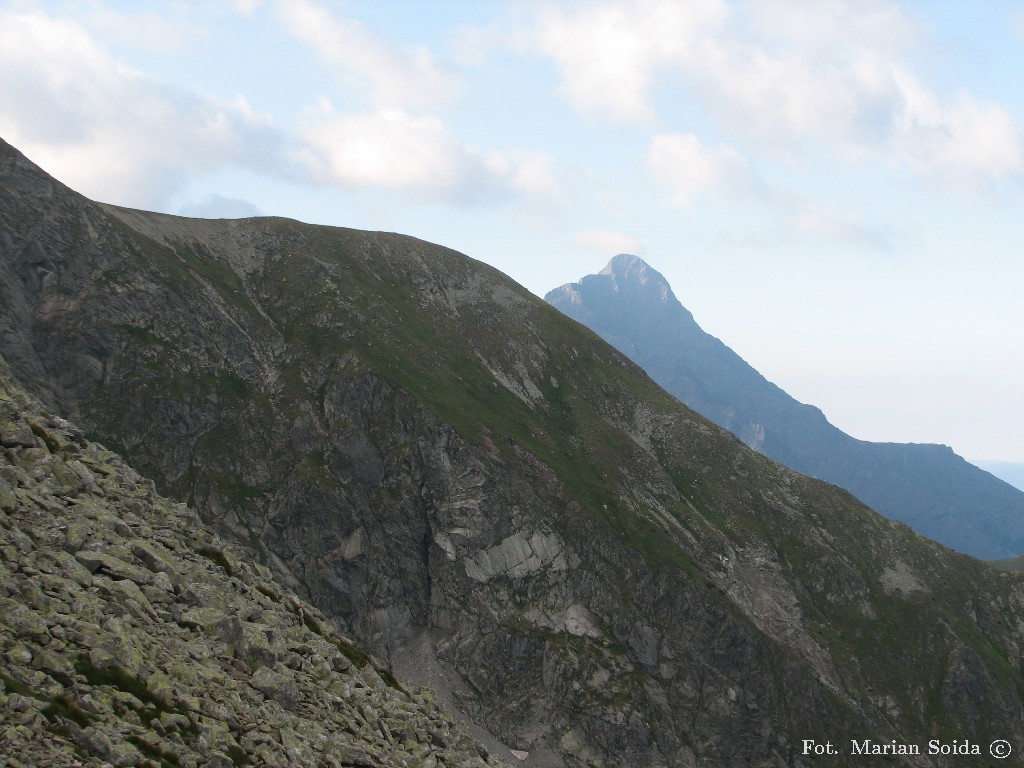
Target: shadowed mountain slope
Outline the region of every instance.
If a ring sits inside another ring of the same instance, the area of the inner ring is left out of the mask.
[[[599,273],[550,291],[544,300],[593,330],[641,366],[661,386],[700,413],[740,437],[747,445],[798,471],[845,487],[867,504],[888,517],[903,521],[919,532],[957,550],[982,558],[1008,557],[1024,551],[1024,492],[961,459],[947,445],[875,443],[854,439],[831,425],[819,409],[798,402],[766,379],[718,339],[704,332],[675,296],[664,277],[636,256],[618,255]]]
[[[456,252],[408,237],[308,225],[282,219],[192,220],[93,203],[55,182],[9,146],[0,145],[0,349],[23,386],[118,451],[167,495],[191,503],[207,523],[274,569],[279,579],[414,685],[429,682],[443,704],[473,724],[481,738],[517,750],[527,766],[811,766],[801,740],[896,739],[920,743],[949,733],[985,744],[995,738],[1023,739],[1024,580],[953,553],[870,511],[846,492],[778,465],[670,397],[622,354],[503,275]],[[943,765],[923,755],[902,760],[904,765]],[[861,764],[845,750],[832,765]]]
[[[85,438],[76,427],[46,411],[14,385],[0,359],[0,613],[0,720],[5,766],[43,768],[90,765],[109,766],[365,766],[396,768],[435,764],[480,768],[509,765],[476,743],[436,705],[429,691],[408,692],[390,673],[330,627],[322,613],[279,589],[269,572],[207,529],[191,509],[163,498],[116,455]]]

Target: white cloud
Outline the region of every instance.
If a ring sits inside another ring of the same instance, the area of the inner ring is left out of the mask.
[[[697,96],[733,132],[778,140],[799,139],[811,131],[846,136],[868,128],[900,99],[885,63],[899,43],[912,37],[912,26],[884,4],[830,2],[791,4],[751,4],[745,8],[752,23],[742,27],[724,2],[717,0],[684,3],[656,0],[579,4],[570,12],[545,6],[537,13],[534,48],[555,61],[570,101],[582,111],[641,121],[655,118],[651,91],[656,85],[682,86]]]
[[[867,127],[899,98],[885,63],[900,44],[913,37],[913,26],[886,3],[824,2],[787,4],[751,3],[742,8],[749,23],[742,25],[722,0],[682,3],[665,0],[631,0],[627,2],[600,2],[575,5],[570,13],[544,5],[536,16],[535,48],[555,62],[570,100],[578,109],[637,121],[655,118],[651,92],[655,85],[684,86],[702,100],[731,131],[777,140],[797,140],[809,132],[848,135]]]
[[[634,255],[642,255],[645,249],[639,241],[627,235],[618,232],[597,229],[578,232],[572,238],[574,244],[582,248],[607,256],[612,256],[623,253]]]
[[[862,19],[858,29],[865,35],[854,48],[837,40],[838,30],[819,36],[813,46],[788,48],[782,53],[772,53],[763,43],[709,42],[694,72],[704,99],[727,128],[762,143],[766,141],[790,145],[824,138],[849,157],[885,156],[925,173],[981,175],[996,178],[1023,173],[1021,130],[1005,108],[963,92],[946,97],[925,86],[908,68],[896,51],[877,45],[867,32],[886,29],[889,14],[877,13],[870,24]],[[798,9],[821,9],[817,4],[799,4]],[[830,56],[821,50],[832,42],[836,47]]]
[[[256,112],[241,95],[229,101],[208,98],[145,75],[122,65],[78,23],[38,13],[0,15],[0,134],[70,186],[96,199],[166,211],[191,179],[226,168],[241,168],[269,176],[343,187],[401,190],[456,203],[486,203],[511,197],[525,203],[551,199],[560,193],[551,155],[518,150],[483,151],[459,142],[436,115],[416,115],[400,107],[381,107],[367,112],[339,113],[325,100],[293,134],[276,127],[271,119]]]
[[[439,67],[429,49],[423,46],[400,49],[371,34],[361,22],[337,17],[327,9],[308,0],[280,0],[277,5],[278,13],[288,31],[315,51],[322,60],[337,67],[333,72],[342,82],[357,87],[369,82],[371,101],[379,107],[435,106],[450,96],[455,87],[453,79]]]
[[[471,165],[479,173],[486,173],[486,164],[482,157],[472,155],[461,147],[448,133],[437,117],[415,117],[400,109],[386,109],[374,113],[336,115],[317,121],[304,132],[305,141],[317,154],[307,157],[307,167],[314,178],[323,183],[335,183],[346,186],[405,188],[456,193]]]
[[[865,52],[844,61],[808,58],[792,51],[776,54],[758,44],[729,40],[705,42],[698,56],[690,60],[684,76],[718,120],[733,134],[742,135],[763,145],[780,144],[784,146],[798,145],[808,139],[817,137],[858,143],[874,140],[887,129],[902,99],[885,64]]]
[[[562,196],[563,192],[561,185],[557,178],[554,158],[548,153],[537,151],[508,150],[504,152],[491,152],[488,158],[488,166],[497,175],[507,179],[509,185],[520,193],[537,201],[552,201]]]
[[[280,0],[276,6],[287,30],[317,53],[341,82],[368,96],[373,108],[356,112],[336,110],[326,97],[298,133],[306,146],[300,156],[310,176],[319,183],[340,186],[399,190],[461,204],[484,203],[513,196],[526,203],[553,199],[561,193],[550,154],[517,150],[487,151],[465,144],[454,137],[436,111],[458,88],[455,78],[438,64],[430,50],[424,46],[401,48],[379,38],[358,21],[344,18],[309,0]]]
[[[570,15],[556,7],[544,6],[539,14],[534,35],[536,49],[554,60],[563,77],[565,90],[575,106],[584,111],[605,112],[626,120],[650,120],[654,113],[648,96],[651,80],[659,70],[677,59],[680,51],[693,44],[709,29],[718,25],[727,15],[727,8],[722,0],[694,0],[684,3],[667,0],[632,0],[628,2],[578,4],[577,13]]]
[[[702,144],[697,136],[691,133],[661,133],[652,137],[648,151],[648,166],[652,175],[670,189],[672,202],[682,208],[689,208],[696,196],[702,193],[716,189],[727,189],[733,191],[743,191],[752,188],[753,176],[745,159],[733,147],[725,146],[711,148]]]
[[[301,155],[308,173],[318,183],[341,186],[402,190],[459,203],[484,203],[512,195],[528,198],[543,198],[556,195],[559,191],[550,156],[541,153],[482,151],[459,142],[436,116],[414,116],[401,109],[382,109],[371,113],[337,114],[328,102],[322,101],[319,112],[300,133],[306,146]]]
[[[1024,153],[1020,128],[1006,110],[999,105],[977,99],[966,93],[960,93],[955,98],[940,99],[907,75],[901,83],[906,105],[895,124],[893,144],[906,161],[919,170],[953,175],[974,174],[996,178],[1022,175],[1024,171]]]
[[[1001,177],[1024,173],[1024,149],[1020,128],[1006,109],[965,92],[948,96],[925,84],[913,71],[912,54],[923,43],[925,30],[897,4],[883,0],[825,0],[802,3],[747,2],[735,16],[724,3],[714,0],[686,3],[634,0],[623,2],[602,1],[559,7],[540,5],[533,30],[534,49],[554,62],[570,102],[582,112],[635,121],[664,119],[655,112],[655,97],[671,87],[673,99],[695,100],[707,118],[735,142],[744,141],[773,156],[786,158],[814,143],[824,142],[847,159],[881,158],[907,165],[917,172]]]
[[[74,22],[38,13],[0,15],[0,102],[5,105],[0,117],[0,134],[72,187],[96,199],[163,209],[192,175],[237,164],[260,172],[285,174],[284,138],[268,119],[257,115],[241,96],[230,103],[207,99],[143,75],[120,64]]]

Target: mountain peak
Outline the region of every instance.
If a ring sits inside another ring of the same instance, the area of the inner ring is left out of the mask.
[[[587,315],[595,305],[604,307],[613,315],[632,316],[639,306],[652,323],[663,323],[669,319],[696,327],[691,313],[679,302],[666,278],[638,256],[623,253],[614,256],[600,272],[585,276],[578,282],[564,284],[545,295],[544,300],[588,326],[593,326]],[[622,315],[611,308],[620,306],[627,311]]]
[[[610,278],[612,290],[616,293],[626,293],[630,295],[642,295],[647,299],[653,299],[663,304],[674,304],[678,303],[668,282],[663,275],[653,268],[638,256],[623,253],[614,256],[597,276],[602,279]]]
[[[1005,558],[1024,550],[1024,496],[961,459],[949,446],[875,443],[856,440],[829,423],[818,407],[802,404],[764,377],[718,339],[704,332],[673,294],[663,277],[638,257],[622,253],[612,258],[603,270],[549,293],[545,298],[552,305],[586,325],[626,354],[670,393],[718,425],[733,432],[749,446],[798,471],[844,487],[883,514],[911,525],[915,530],[961,552],[985,559]]]
[[[613,257],[599,274],[613,277],[616,282],[635,282],[642,285],[653,283],[660,286],[669,287],[668,281],[658,272],[638,256],[624,253]]]
[[[635,268],[641,270],[651,268],[638,256],[625,253],[621,253],[612,257],[603,270],[601,270],[601,274],[624,274],[631,269]]]

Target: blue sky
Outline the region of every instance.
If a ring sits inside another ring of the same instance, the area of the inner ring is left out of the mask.
[[[631,0],[568,2],[245,0],[128,3],[0,1],[0,134],[61,180],[90,197],[129,206],[197,216],[281,215],[318,223],[402,232],[450,246],[500,269],[537,294],[601,269],[615,252],[636,252],[664,274],[697,321],[793,396],[820,407],[835,425],[864,440],[946,443],[968,458],[1024,462],[1024,263],[1019,254],[1024,238],[1024,7],[1010,2]]]

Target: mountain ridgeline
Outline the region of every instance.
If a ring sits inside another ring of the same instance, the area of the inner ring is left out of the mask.
[[[187,219],[94,203],[56,182],[11,147],[0,143],[0,351],[18,382],[52,409],[113,449],[168,497],[189,503],[214,530],[273,571],[281,585],[314,605],[326,623],[388,664],[403,687],[425,685],[490,748],[530,766],[810,766],[819,764],[805,740],[842,746],[829,766],[863,765],[848,747],[853,739],[926,745],[930,739],[1024,744],[1024,576],[990,570],[874,513],[848,493],[775,463],[667,394],[625,356],[497,271],[458,253],[407,236],[309,225],[277,218],[216,221]],[[919,766],[985,765],[982,759],[924,755],[903,757],[896,764]]]
[[[642,367],[656,382],[698,412],[741,438],[747,445],[800,472],[843,486],[880,513],[904,522],[917,531],[956,550],[984,559],[1005,558],[1024,552],[1024,492],[963,460],[945,445],[876,443],[854,439],[829,423],[819,409],[797,401],[761,375],[721,341],[703,331],[673,293],[664,277],[638,257],[623,254],[613,258],[602,272],[548,292],[544,300],[590,328]]]

